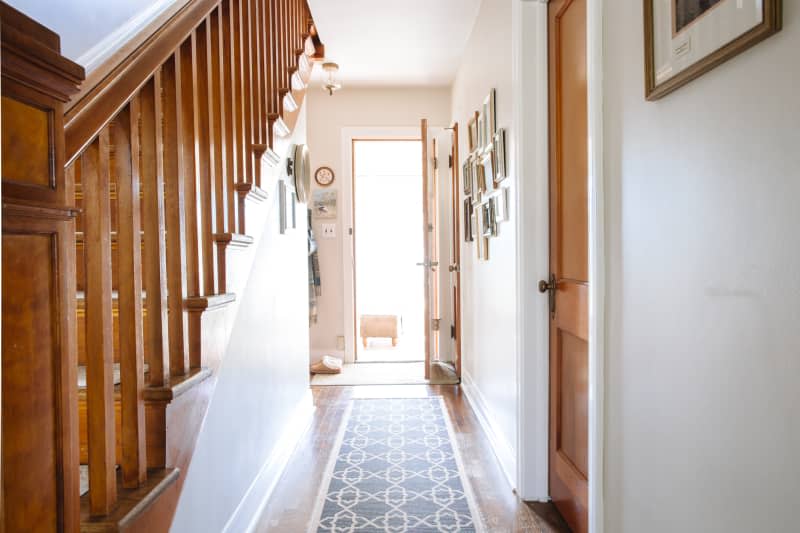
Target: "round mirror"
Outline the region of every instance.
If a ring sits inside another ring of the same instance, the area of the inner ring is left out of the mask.
[[[307,145],[296,145],[293,154],[293,171],[298,201],[301,203],[308,203],[311,192],[311,173],[309,157],[309,151]]]

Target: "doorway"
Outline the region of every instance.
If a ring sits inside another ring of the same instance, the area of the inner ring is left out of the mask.
[[[369,139],[352,141],[353,178],[353,237],[355,316],[355,359],[356,363],[421,362],[425,360],[425,311],[426,307],[424,270],[418,264],[424,255],[423,219],[424,215],[423,195],[422,142],[417,139]]]

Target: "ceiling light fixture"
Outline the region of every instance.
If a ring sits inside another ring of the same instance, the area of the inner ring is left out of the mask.
[[[322,66],[325,73],[323,88],[332,96],[335,91],[341,89],[341,85],[336,78],[339,68],[338,64],[331,62],[325,62]]]

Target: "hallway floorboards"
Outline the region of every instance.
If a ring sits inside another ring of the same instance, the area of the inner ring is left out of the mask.
[[[256,532],[302,533],[307,530],[316,501],[320,497],[325,469],[335,444],[337,433],[351,399],[366,398],[409,398],[435,396],[443,396],[453,426],[457,434],[457,444],[467,472],[486,531],[491,533],[532,532],[559,532],[568,531],[551,504],[527,504],[520,501],[510,489],[475,415],[458,386],[394,385],[388,386],[332,387],[312,387],[316,410],[312,425],[292,457],[285,472],[259,520]]]

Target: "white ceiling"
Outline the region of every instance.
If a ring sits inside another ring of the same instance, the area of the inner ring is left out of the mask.
[[[327,59],[340,65],[339,77],[345,86],[445,86],[451,84],[480,7],[481,0],[308,0],[312,14],[325,47]]]

